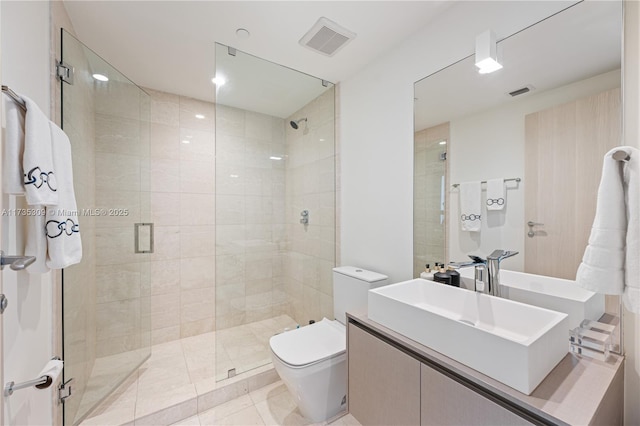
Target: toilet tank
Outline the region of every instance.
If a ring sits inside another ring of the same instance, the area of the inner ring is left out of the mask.
[[[388,277],[378,273],[351,266],[341,266],[333,269],[333,289],[334,311],[335,319],[344,324],[346,323],[346,312],[367,312],[368,298],[368,290],[377,288],[388,284]]]

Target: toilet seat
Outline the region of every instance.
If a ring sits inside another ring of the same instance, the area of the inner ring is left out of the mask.
[[[340,323],[323,317],[322,321],[291,331],[272,336],[269,341],[271,350],[278,359],[291,368],[303,368],[344,354],[346,350],[346,327]]]

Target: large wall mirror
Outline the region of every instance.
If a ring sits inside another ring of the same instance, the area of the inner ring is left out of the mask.
[[[467,255],[485,257],[495,249],[516,250],[520,255],[504,260],[502,268],[573,280],[585,249],[595,212],[596,198],[604,154],[621,142],[621,103],[622,1],[606,2],[581,2],[498,42],[498,57],[504,68],[490,74],[478,74],[473,54],[415,83],[414,206],[414,276],[418,277],[428,263],[468,260]],[[488,212],[486,208],[486,184],[481,185],[482,224],[480,232],[461,231],[458,183],[505,178],[506,202],[502,210]],[[607,312],[618,316],[619,298],[607,297]]]

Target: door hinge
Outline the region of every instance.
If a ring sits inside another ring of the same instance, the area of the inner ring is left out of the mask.
[[[58,80],[65,82],[73,86],[74,80],[74,67],[69,64],[62,61],[56,62],[56,76]]]
[[[66,381],[61,383],[58,387],[58,398],[60,403],[64,403],[66,399],[72,396],[72,388],[69,384],[74,380],[74,378],[70,378],[70,379]]]
[[[8,301],[7,297],[3,294],[0,294],[0,314],[3,314],[8,305]]]

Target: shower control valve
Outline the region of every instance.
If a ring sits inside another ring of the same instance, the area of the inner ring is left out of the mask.
[[[309,212],[308,210],[304,210],[301,212],[301,216],[300,223],[304,225],[308,225],[309,221]]]

